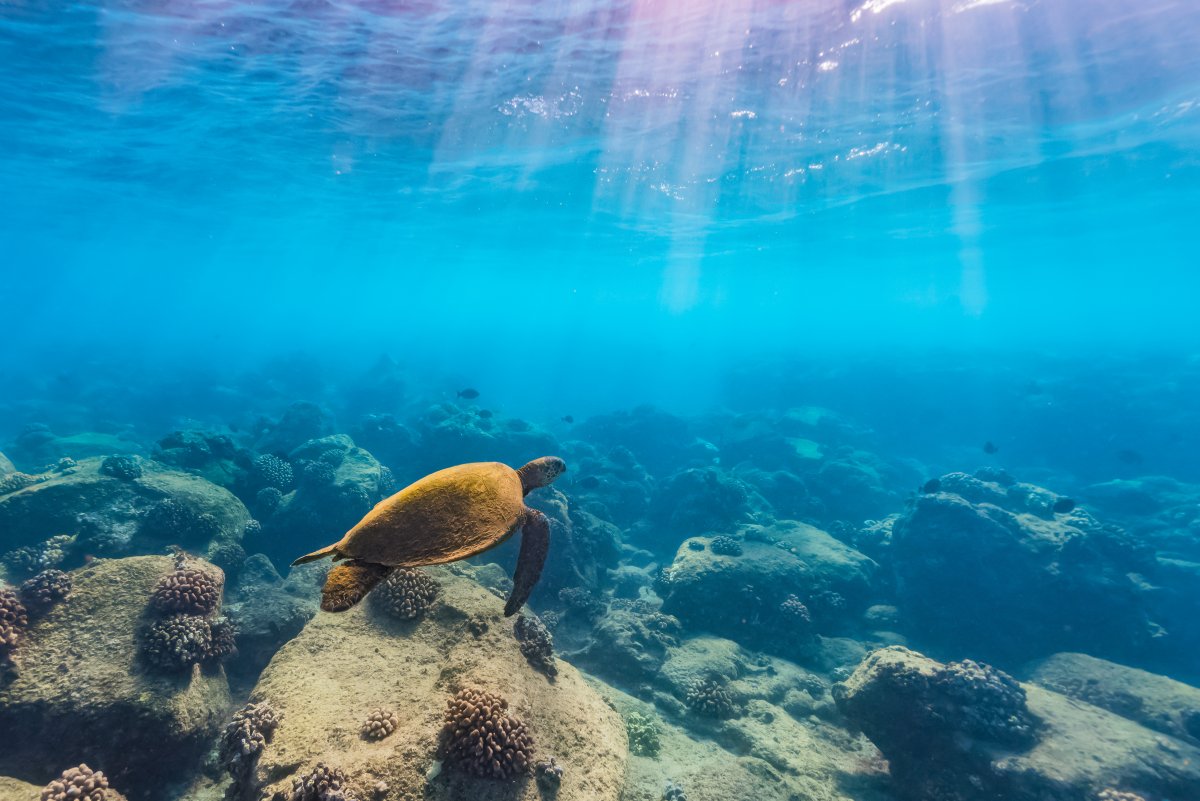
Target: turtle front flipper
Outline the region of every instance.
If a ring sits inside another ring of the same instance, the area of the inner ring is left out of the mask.
[[[395,569],[393,567],[357,560],[351,560],[336,566],[330,570],[323,589],[320,607],[323,611],[338,612],[347,610],[354,606],[381,581]]]
[[[550,542],[550,527],[548,519],[542,512],[532,509],[527,509],[522,525],[522,539],[517,564],[513,578],[513,589],[506,603],[504,611],[505,616],[512,616],[525,604],[539,579],[548,553]]]

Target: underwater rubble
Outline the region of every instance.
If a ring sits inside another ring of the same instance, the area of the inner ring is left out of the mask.
[[[414,406],[293,402],[239,426],[183,424],[167,432],[55,435],[48,425],[23,430],[0,457],[0,728],[20,734],[0,750],[0,801],[57,797],[74,781],[100,800],[289,801],[296,799],[530,799],[638,801],[773,798],[812,801],[1179,801],[1200,784],[1200,679],[1188,655],[1200,650],[1200,623],[1194,612],[1200,489],[1164,479],[1124,479],[1057,492],[991,467],[922,480],[917,468],[873,451],[870,435],[837,414],[817,407],[687,418],[647,407],[584,419],[567,430],[493,413],[462,397]],[[550,521],[550,556],[528,606],[512,619],[501,615],[521,545],[518,536],[472,559],[442,567],[396,570],[360,605],[338,615],[317,611],[328,564],[288,568],[292,558],[336,540],[378,502],[432,469],[485,458],[519,464],[547,452],[562,455],[570,469],[558,482],[527,497]]]

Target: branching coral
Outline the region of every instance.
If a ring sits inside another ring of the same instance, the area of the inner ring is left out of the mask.
[[[549,676],[557,676],[557,669],[554,662],[553,649],[553,637],[538,617],[531,615],[520,615],[514,625],[514,634],[523,655],[534,668]]]
[[[743,548],[740,542],[730,536],[716,536],[711,542],[709,547],[715,555],[734,556],[740,556],[743,552]]]
[[[181,566],[161,580],[155,588],[152,598],[152,603],[157,610],[164,613],[174,613],[179,612],[195,615],[206,615],[214,611],[220,603],[223,581],[216,575],[200,568]]]
[[[949,663],[933,677],[932,684],[955,709],[958,724],[962,730],[972,735],[986,737],[995,741],[1017,745],[1028,744],[1035,739],[1036,721],[1027,710],[1025,691],[1015,679],[994,667],[968,659]]]
[[[685,701],[692,710],[704,716],[718,718],[725,718],[733,716],[737,708],[732,696],[721,682],[711,679],[700,678],[692,681],[685,692]]]
[[[41,792],[41,801],[103,801],[110,797],[108,780],[101,771],[93,771],[84,763],[63,772],[60,778],[49,783]]]
[[[281,720],[281,716],[266,703],[249,703],[237,712],[222,734],[219,750],[219,756],[222,764],[230,775],[236,779],[240,779],[246,776],[267,744],[271,742],[273,735]]]
[[[26,608],[21,602],[16,592],[6,588],[0,588],[0,659],[4,658],[16,648],[25,631],[28,624],[28,616]]]
[[[658,756],[661,748],[660,729],[652,717],[632,710],[625,718],[625,722],[630,750],[635,755],[654,758]]]
[[[75,542],[75,536],[63,534],[54,536],[37,545],[21,547],[6,553],[0,558],[12,572],[22,576],[30,576],[45,570],[58,567],[66,558],[67,552]]]
[[[394,732],[398,726],[398,718],[394,711],[378,708],[370,713],[362,725],[360,733],[366,739],[374,741],[382,740]]]
[[[786,599],[779,604],[779,613],[786,620],[797,624],[801,624],[806,626],[811,623],[812,618],[808,609],[802,601],[795,595],[788,595]]]
[[[57,569],[49,569],[42,572],[22,583],[20,590],[20,596],[23,602],[29,607],[39,611],[47,609],[66,597],[72,589],[72,580],[69,574]]]
[[[538,784],[552,793],[556,791],[560,785],[565,772],[564,768],[558,764],[555,756],[551,756],[547,759],[536,762],[534,768]]]
[[[687,801],[687,797],[682,786],[674,781],[668,781],[665,786],[661,797],[661,801]]]
[[[277,795],[283,801],[356,801],[357,797],[349,790],[347,778],[342,770],[318,763],[309,773],[301,777],[293,779],[293,788],[287,796]]]
[[[100,473],[125,481],[131,481],[142,477],[144,471],[137,457],[128,455],[107,456],[102,462],[100,468]]]
[[[45,479],[21,472],[14,472],[0,478],[0,495],[15,492],[37,483]]]
[[[411,620],[422,616],[432,608],[440,593],[440,588],[437,582],[421,570],[410,568],[397,568],[391,572],[379,588],[372,593],[373,601],[385,613],[399,620]]]
[[[257,485],[263,488],[274,488],[282,492],[286,492],[292,488],[294,481],[294,474],[292,466],[282,458],[271,454],[264,454],[255,459],[252,468],[252,476]]]
[[[142,522],[142,533],[154,538],[174,542],[190,541],[205,542],[220,534],[220,522],[211,514],[198,512],[181,502],[172,498],[166,498],[151,506]]]
[[[283,500],[283,493],[276,487],[271,486],[259,490],[256,495],[255,500],[255,506],[257,513],[264,517],[269,517],[279,508]]]
[[[444,719],[442,748],[446,759],[467,772],[482,777],[506,779],[528,772],[533,760],[533,740],[524,724],[506,713],[508,702],[499,696],[478,688],[463,688],[449,703]]]
[[[148,663],[168,671],[181,670],[204,660],[212,648],[212,633],[210,623],[203,617],[183,614],[176,614],[154,623],[144,631],[141,640],[141,653]]]

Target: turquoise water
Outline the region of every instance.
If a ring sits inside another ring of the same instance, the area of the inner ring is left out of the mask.
[[[616,675],[558,590],[581,587],[607,604],[637,596],[681,619],[680,641],[712,634],[801,665],[832,686],[855,668],[772,647],[758,607],[737,626],[688,618],[689,599],[648,576],[687,562],[691,538],[720,534],[755,543],[744,527],[796,520],[829,532],[879,568],[845,609],[822,619],[817,586],[778,588],[811,606],[820,635],[876,647],[894,640],[941,660],[984,659],[1027,681],[1032,661],[1073,650],[1196,684],[1200,632],[1186,618],[1200,575],[1200,327],[1195,323],[1200,284],[1200,6],[1171,0],[594,0],[74,2],[0,0],[0,323],[0,449],[16,471],[53,482],[55,463],[130,454],[221,486],[263,532],[236,536],[286,576],[289,559],[338,539],[365,511],[341,496],[315,495],[272,523],[252,468],[262,456],[283,458],[299,476],[317,460],[306,440],[344,433],[394,478],[362,492],[373,503],[440,466],[494,458],[517,466],[552,450],[569,462],[562,490],[577,530],[612,525],[616,542],[574,553],[574,585],[557,574],[531,607],[563,616],[559,654],[696,736],[664,699],[683,695],[663,677]],[[985,548],[930,574],[913,559],[948,547],[922,515],[922,499],[952,497],[1045,519],[1043,532],[1065,521],[1026,497],[1070,498],[1096,518],[1075,575],[1052,559],[1011,580],[1031,606],[1020,613],[986,591],[950,622],[929,611],[950,573],[985,588],[1009,565]],[[63,569],[182,547],[200,557],[229,537],[165,540],[140,530],[149,500],[72,498],[52,513],[8,513],[26,487],[0,492],[0,555],[61,533],[79,537]],[[997,469],[1051,494],[985,496],[944,476]],[[641,767],[621,798],[656,801],[659,782],[682,780],[692,800],[708,798],[693,776]],[[1200,798],[1113,767],[1108,786],[1159,801]],[[168,440],[174,430],[229,438],[229,451],[181,457]],[[81,745],[60,761],[105,760],[145,798],[167,790]],[[898,767],[879,788],[844,793],[858,801],[921,794]],[[247,699],[267,661],[231,663],[232,702]],[[906,556],[871,538],[880,519],[918,533]],[[749,734],[699,729],[730,754],[762,757]],[[33,757],[24,773],[0,759],[0,770],[40,786],[59,772]],[[900,610],[887,638],[863,615],[878,605]],[[1032,625],[1049,607],[1079,608],[1054,630]],[[289,429],[288,408],[312,402],[318,422]],[[853,733],[871,727],[822,709],[811,715]],[[1100,785],[1075,784],[1069,801],[1094,801]],[[1010,626],[1022,613],[1031,620],[1026,649]],[[778,756],[770,769],[803,776],[808,770]],[[646,571],[631,597],[618,571]],[[1052,592],[1037,580],[1070,573]],[[1200,734],[1168,732],[1192,749]],[[497,559],[511,573],[512,548]]]

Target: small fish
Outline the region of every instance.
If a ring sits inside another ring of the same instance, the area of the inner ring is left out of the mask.
[[[1076,500],[1066,497],[1059,497],[1052,506],[1052,511],[1057,514],[1066,514],[1072,511],[1076,508]]]
[[[934,478],[929,480],[921,487],[920,492],[923,494],[931,494],[939,492],[941,487],[941,482],[939,478]]]
[[[999,449],[992,441],[988,441],[983,444],[982,450],[987,454],[991,455],[997,453]]]
[[[1133,465],[1142,463],[1143,459],[1142,455],[1136,451],[1129,449],[1123,449],[1115,452],[1115,457],[1123,463]]]
[[[477,412],[478,417],[485,419],[489,419],[493,416],[493,412],[487,409],[482,409]]]
[[[574,424],[574,418],[570,415],[566,415],[561,418],[562,422],[569,424]]]
[[[457,397],[468,400],[472,400],[479,397],[480,394],[478,390],[468,387],[457,392]]]
[[[599,487],[601,483],[600,479],[593,475],[588,475],[575,482],[575,485],[584,489],[593,489]]]

